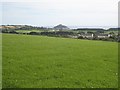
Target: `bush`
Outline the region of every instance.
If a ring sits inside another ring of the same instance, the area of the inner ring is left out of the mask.
[[[15,31],[10,31],[9,33],[15,34],[19,34]]]
[[[35,32],[31,32],[28,34],[33,35],[39,35],[41,33]]]
[[[84,39],[83,36],[79,36],[78,39]]]

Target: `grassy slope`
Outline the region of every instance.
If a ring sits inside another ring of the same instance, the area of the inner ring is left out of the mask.
[[[117,70],[118,60],[117,62],[118,57],[117,48],[118,50],[117,43],[100,41],[79,40],[75,39],[54,38],[52,37],[30,36],[18,35],[14,35],[4,34],[3,37],[3,87],[47,87],[51,88],[58,87],[80,87],[85,88],[98,87],[102,88],[107,87],[117,87],[117,82],[118,82],[117,78],[118,68]]]

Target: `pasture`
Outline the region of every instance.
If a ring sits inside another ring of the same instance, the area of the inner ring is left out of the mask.
[[[87,40],[74,39],[64,38],[59,38],[43,36],[20,35],[7,34],[3,34],[2,53],[3,53],[2,57],[3,59],[2,63],[3,67],[2,80],[3,88],[56,88],[107,88],[117,88],[118,86],[118,43],[116,42],[95,41]]]
[[[20,33],[24,33],[37,32],[43,32],[45,30],[16,30],[16,32]]]

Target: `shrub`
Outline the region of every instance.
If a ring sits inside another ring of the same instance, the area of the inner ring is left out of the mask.
[[[84,37],[83,36],[79,36],[78,39],[84,39]]]

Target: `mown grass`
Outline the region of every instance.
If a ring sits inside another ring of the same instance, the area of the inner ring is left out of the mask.
[[[82,40],[74,39],[62,38],[58,38],[42,36],[17,35],[15,35],[3,34],[3,84],[3,88],[8,88],[12,87],[17,88],[57,88],[57,87],[62,88],[114,88],[118,87],[118,51],[117,53],[118,48],[118,44],[115,42],[96,41]]]

